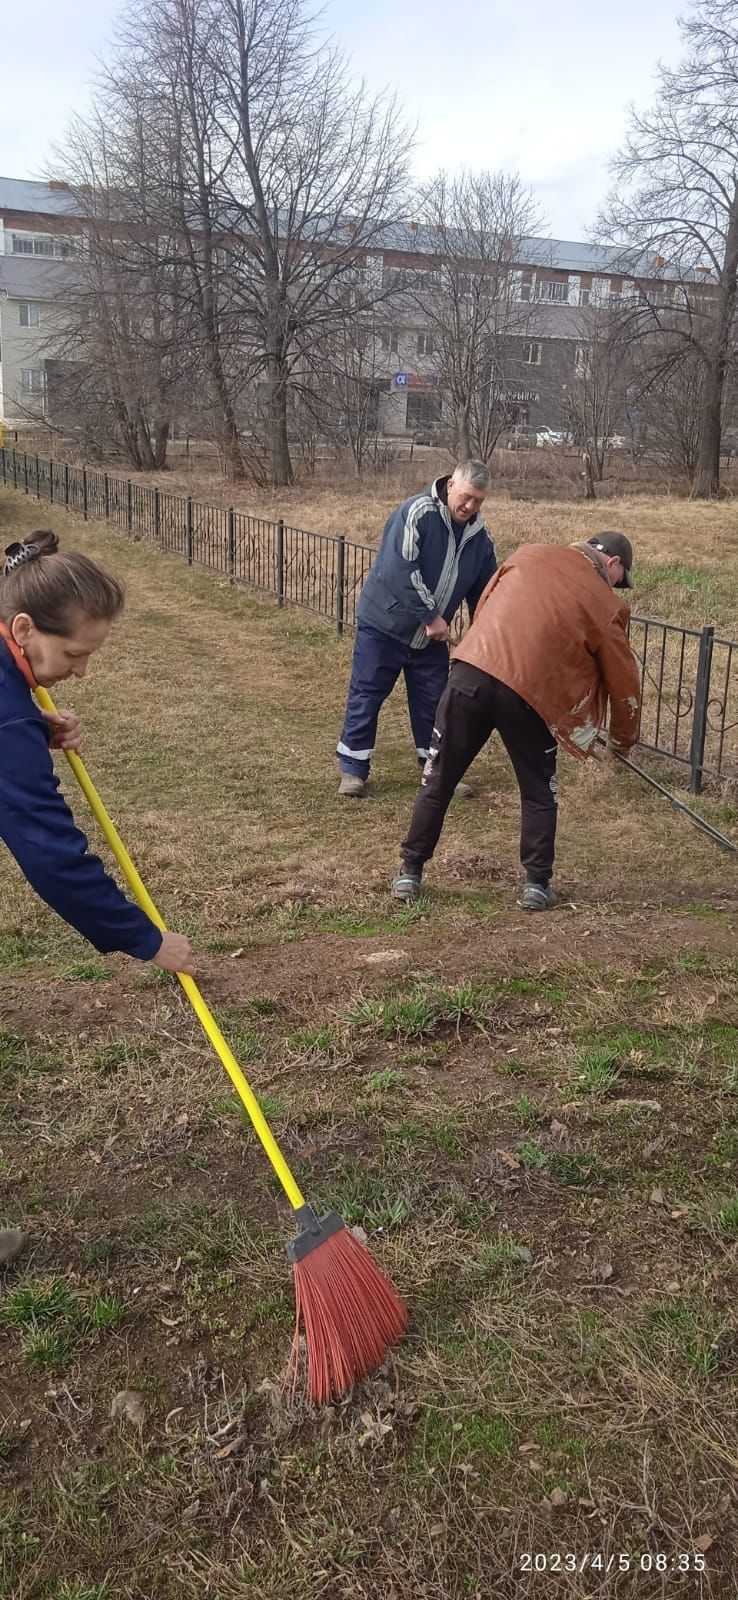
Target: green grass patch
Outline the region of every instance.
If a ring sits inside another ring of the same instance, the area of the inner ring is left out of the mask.
[[[360,1224],[370,1231],[390,1231],[402,1225],[411,1215],[411,1201],[406,1193],[391,1193],[386,1182],[375,1173],[363,1169],[353,1162],[349,1162],[332,1180],[323,1195],[327,1208],[337,1211],[348,1225]]]
[[[464,1023],[481,1024],[489,1017],[496,996],[488,985],[481,985],[470,981],[455,987],[448,987],[443,984],[417,981],[409,988],[395,988],[383,997],[363,997],[348,1011],[346,1019],[349,1026],[361,1032],[375,1033],[384,1038],[410,1040],[433,1034],[442,1026],[460,1027]]]
[[[418,1423],[413,1449],[414,1467],[432,1473],[452,1466],[471,1465],[486,1467],[508,1460],[514,1451],[514,1432],[505,1419],[480,1410],[459,1416],[430,1406],[424,1408]]]
[[[719,1328],[708,1311],[682,1299],[652,1309],[648,1318],[649,1341],[657,1353],[669,1361],[685,1366],[702,1378],[708,1378],[717,1368],[717,1344]]]
[[[99,961],[91,960],[81,960],[69,964],[61,969],[58,974],[60,979],[91,982],[106,982],[110,980],[111,974],[109,969]]]
[[[738,1195],[735,1195],[718,1210],[716,1220],[721,1231],[730,1239],[738,1239]]]
[[[616,1086],[619,1076],[618,1059],[617,1052],[610,1046],[593,1046],[580,1054],[575,1071],[575,1080],[577,1088],[582,1094],[601,1095],[607,1094]]]

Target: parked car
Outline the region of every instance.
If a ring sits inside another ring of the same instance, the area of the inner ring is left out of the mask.
[[[560,446],[566,442],[566,434],[561,430],[555,430],[547,426],[540,426],[537,431],[537,444],[538,448],[555,447]]]
[[[505,437],[505,445],[508,450],[514,450],[536,448],[538,444],[538,437],[539,429],[533,426],[525,425],[515,425]]]

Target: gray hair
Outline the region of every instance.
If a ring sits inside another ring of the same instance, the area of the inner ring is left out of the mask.
[[[464,462],[458,463],[452,475],[455,481],[463,481],[478,490],[486,490],[490,487],[491,476],[489,468],[484,462],[472,459]]]

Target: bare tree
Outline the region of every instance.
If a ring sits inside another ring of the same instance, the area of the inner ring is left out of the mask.
[[[458,454],[488,459],[511,413],[507,392],[514,369],[514,340],[530,328],[533,307],[521,297],[519,265],[524,255],[520,241],[538,225],[532,197],[517,178],[498,173],[462,173],[452,180],[442,172],[420,191],[419,216],[432,231],[436,246],[427,271],[420,273],[414,295],[416,307],[432,337],[436,370],[453,409]]]
[[[112,443],[121,448],[132,467],[158,470],[165,466],[168,440],[178,401],[191,375],[192,356],[182,318],[180,271],[171,233],[162,233],[159,202],[163,172],[170,177],[167,148],[153,133],[146,89],[128,72],[101,86],[97,107],[88,118],[73,121],[64,150],[64,165],[72,185],[78,224],[63,292],[57,300],[52,340],[50,405],[75,418],[76,430],[99,449]]]
[[[289,385],[304,378],[316,346],[353,313],[350,289],[358,269],[380,234],[386,218],[396,213],[403,201],[409,140],[393,99],[369,96],[363,85],[352,87],[346,61],[337,50],[315,39],[314,23],[301,0],[213,0],[221,132],[234,152],[226,174],[229,232],[241,249],[244,268],[238,276],[240,307],[252,326],[262,355],[267,397],[269,456],[272,482],[289,482],[292,473],[287,431]]]
[[[629,350],[620,313],[608,305],[591,303],[579,310],[573,377],[567,384],[564,408],[574,442],[582,447],[584,458],[585,495],[589,498],[595,498],[595,483],[602,481],[610,437],[621,423],[626,411],[626,399]]]
[[[683,62],[673,72],[662,67],[653,108],[645,114],[633,113],[629,138],[613,164],[618,186],[599,222],[604,234],[624,246],[627,267],[639,286],[639,304],[632,314],[644,334],[648,329],[665,337],[670,358],[675,341],[689,347],[699,365],[701,384],[698,457],[693,492],[698,498],[712,497],[719,489],[721,421],[725,380],[733,350],[738,260],[738,0],[697,0],[680,24],[685,47]],[[654,290],[646,280],[661,274],[663,282]]]

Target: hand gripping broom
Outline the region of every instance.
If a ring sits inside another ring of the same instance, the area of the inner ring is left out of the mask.
[[[339,1396],[381,1364],[390,1346],[403,1336],[407,1328],[407,1308],[369,1254],[334,1211],[321,1218],[306,1201],[262,1113],[259,1103],[192,977],[176,975],[204,1031],[230,1077],[266,1155],[292,1207],[300,1232],[285,1248],[295,1272],[296,1326],[287,1372],[294,1395],[299,1377],[301,1332],[305,1331],[308,1397],[317,1405]],[[73,772],[139,905],[163,933],[166,928],[81,759],[71,752],[65,752]],[[55,713],[54,703],[44,688],[33,686],[41,709]]]

